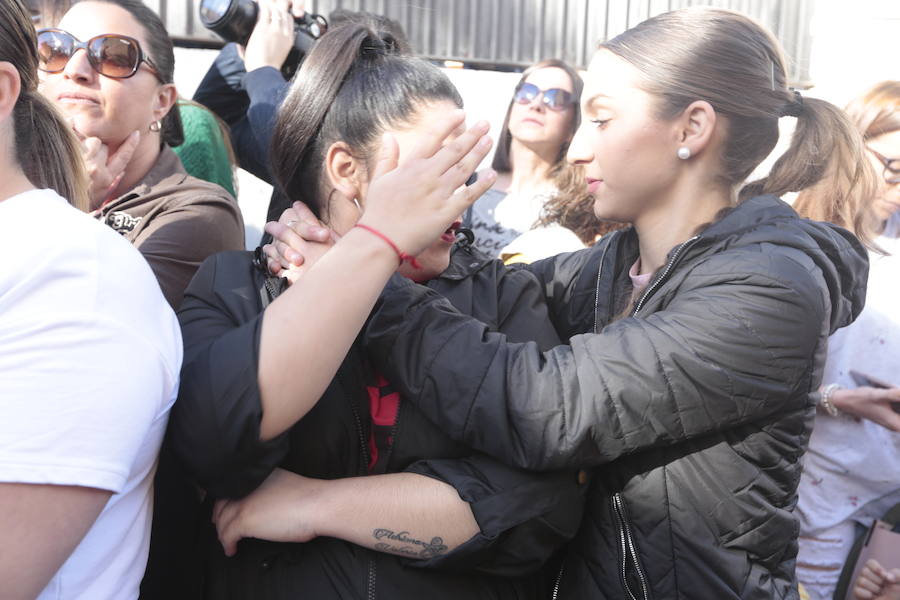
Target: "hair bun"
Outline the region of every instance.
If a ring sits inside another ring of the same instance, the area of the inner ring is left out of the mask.
[[[384,56],[392,54],[398,54],[400,51],[400,47],[394,36],[388,33],[382,33],[369,36],[361,43],[360,52],[361,56]]]

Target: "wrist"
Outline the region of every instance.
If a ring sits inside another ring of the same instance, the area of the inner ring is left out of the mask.
[[[350,488],[347,484],[348,479],[335,479],[333,480],[318,480],[315,493],[308,498],[310,515],[309,521],[317,536],[335,537],[343,539],[346,534],[342,527],[352,516],[354,509],[352,504],[348,504],[348,498],[353,498],[345,492]]]
[[[838,417],[839,411],[834,402],[834,394],[839,390],[844,389],[839,384],[834,383],[823,386],[821,390],[819,404],[828,415],[832,417]]]

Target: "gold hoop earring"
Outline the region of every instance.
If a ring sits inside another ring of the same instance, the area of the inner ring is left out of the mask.
[[[161,129],[162,125],[160,121],[156,120],[150,123],[149,130],[152,132],[159,132]]]

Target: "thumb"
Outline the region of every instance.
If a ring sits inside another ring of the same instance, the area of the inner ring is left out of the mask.
[[[122,173],[134,154],[140,140],[140,135],[139,131],[134,131],[128,137],[107,160],[107,168],[111,175],[116,176]]]
[[[396,139],[391,135],[386,133],[382,137],[382,142],[375,167],[372,174],[371,181],[382,176],[395,169],[398,165],[399,149]]]

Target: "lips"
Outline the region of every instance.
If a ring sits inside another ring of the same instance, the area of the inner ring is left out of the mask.
[[[538,126],[542,126],[545,124],[544,123],[535,119],[529,118],[525,118],[520,122],[525,123],[530,123]]]
[[[586,181],[589,193],[595,193],[599,186],[604,180],[596,179],[588,177]]]
[[[99,105],[99,101],[89,95],[76,92],[62,92],[57,97],[57,101],[61,104],[76,104],[95,105]]]
[[[456,238],[456,231],[461,227],[462,223],[460,220],[456,220],[440,237],[440,239],[446,242],[451,244],[455,242]]]

